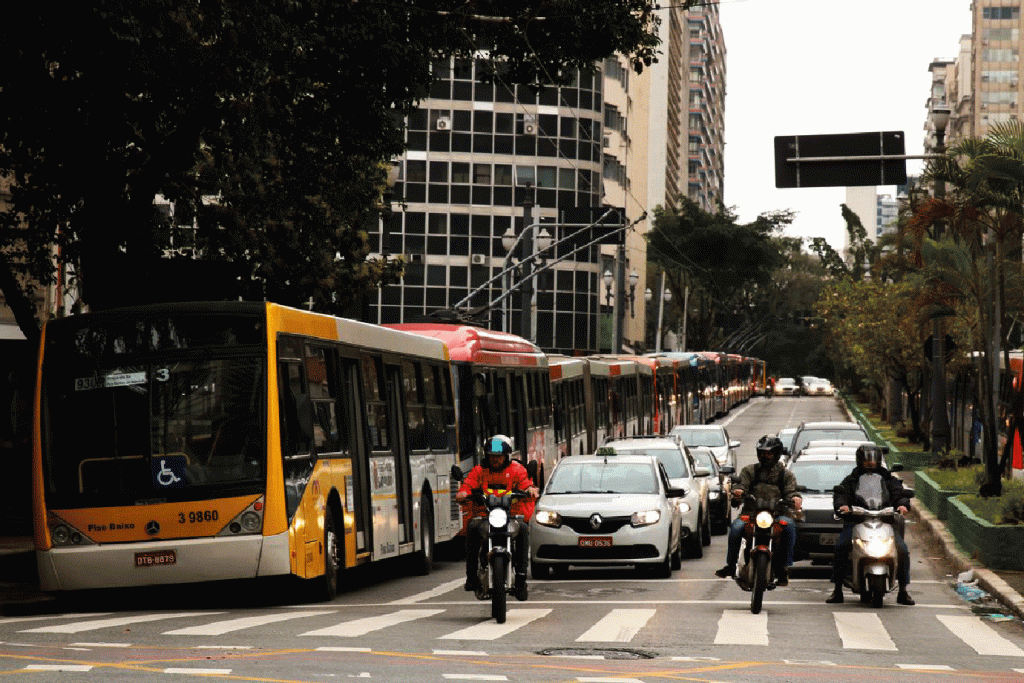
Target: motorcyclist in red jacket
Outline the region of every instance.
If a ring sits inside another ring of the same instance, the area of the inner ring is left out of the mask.
[[[523,515],[526,522],[530,520],[539,491],[529,476],[525,467],[511,458],[513,449],[511,440],[506,436],[498,434],[487,440],[485,447],[486,466],[477,465],[469,472],[456,495],[456,501],[465,501],[474,489],[491,489],[528,492],[532,499],[514,501],[511,511],[515,515]],[[473,500],[468,515],[469,520],[466,531],[466,591],[476,591],[478,581],[477,575],[479,547],[484,537],[475,529],[475,524],[486,523],[487,510],[485,506]],[[526,600],[526,572],[529,552],[528,525],[524,523],[513,542],[515,554],[515,596],[521,600]]]

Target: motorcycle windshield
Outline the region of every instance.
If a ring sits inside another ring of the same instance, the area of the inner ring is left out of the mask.
[[[859,503],[864,507],[871,510],[877,510],[887,506],[888,502],[888,493],[881,475],[872,473],[870,474],[863,474],[859,477],[857,489],[855,493]]]

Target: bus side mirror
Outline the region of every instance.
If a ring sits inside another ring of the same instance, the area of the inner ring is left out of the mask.
[[[450,471],[450,477],[453,481],[462,482],[464,479],[464,475],[461,469],[458,464],[453,464]]]

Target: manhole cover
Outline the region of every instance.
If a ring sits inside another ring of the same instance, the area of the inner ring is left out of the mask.
[[[627,649],[616,649],[560,648],[553,648],[539,651],[537,654],[549,656],[580,657],[600,657],[606,659],[614,659],[618,660],[631,659],[651,659],[656,658],[654,654],[637,650]]]

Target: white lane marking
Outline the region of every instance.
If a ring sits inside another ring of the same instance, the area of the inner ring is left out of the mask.
[[[114,643],[92,642],[77,642],[75,643],[70,643],[68,647],[88,648],[95,647],[124,648],[130,647],[133,645],[129,643]]]
[[[181,613],[167,613],[140,615],[71,623],[24,630],[20,633],[75,633],[119,626],[177,618],[206,616],[222,614],[222,612],[185,612]]]
[[[895,666],[900,669],[911,670],[945,671],[954,671],[954,669],[947,665],[914,664],[903,664],[897,663]]]
[[[940,622],[955,635],[981,655],[991,655],[1024,657],[1024,651],[1014,644],[1001,636],[988,625],[982,622],[978,617],[971,616],[935,615]]]
[[[657,610],[651,609],[614,609],[578,638],[576,642],[586,641],[595,642],[629,642],[647,623]]]
[[[371,652],[371,648],[367,647],[332,647],[326,646],[316,648],[316,651],[333,652]]]
[[[553,610],[547,609],[519,609],[508,611],[506,623],[500,624],[493,621],[487,621],[440,637],[441,639],[462,640],[494,640],[510,633],[532,622],[549,614]]]
[[[843,648],[850,649],[881,650],[896,651],[897,647],[889,636],[878,615],[873,613],[833,612],[833,616],[838,633],[843,643]]]
[[[767,614],[763,612],[759,614],[752,614],[747,611],[735,610],[723,610],[718,626],[714,644],[745,645],[768,645]]]
[[[644,683],[639,679],[631,678],[605,677],[579,677],[575,680],[579,683]]]
[[[317,611],[298,611],[286,613],[269,614],[218,621],[203,625],[191,626],[164,632],[164,635],[213,636],[293,619],[315,616],[326,616],[337,613],[333,611],[315,610]]]
[[[82,665],[60,664],[58,665],[27,665],[24,670],[61,672],[82,672],[89,671],[94,667],[90,665]]]
[[[354,620],[300,634],[302,636],[320,636],[353,637],[359,636],[388,627],[438,614],[445,610],[439,609],[421,609],[419,610],[400,610],[394,613]]]
[[[66,614],[8,618],[0,619],[0,624],[6,624],[27,622],[58,619],[95,617],[100,616],[105,616],[112,613],[77,613],[73,614]]]
[[[163,673],[170,674],[210,674],[214,675],[219,674],[226,675],[231,673],[233,669],[213,668],[180,668],[172,667],[163,669]]]
[[[488,654],[483,651],[455,650],[450,650],[437,649],[433,650],[433,655],[458,656],[485,656]]]
[[[201,645],[199,646],[193,646],[192,649],[208,649],[231,650],[247,650],[252,649],[252,646],[244,645]]]
[[[507,681],[509,677],[502,675],[474,674],[442,674],[443,678],[449,680],[470,680],[493,681]]]
[[[457,588],[461,589],[465,579],[457,579],[442,584],[432,589],[425,591],[393,601],[391,604],[407,604],[416,603],[448,593]]]

